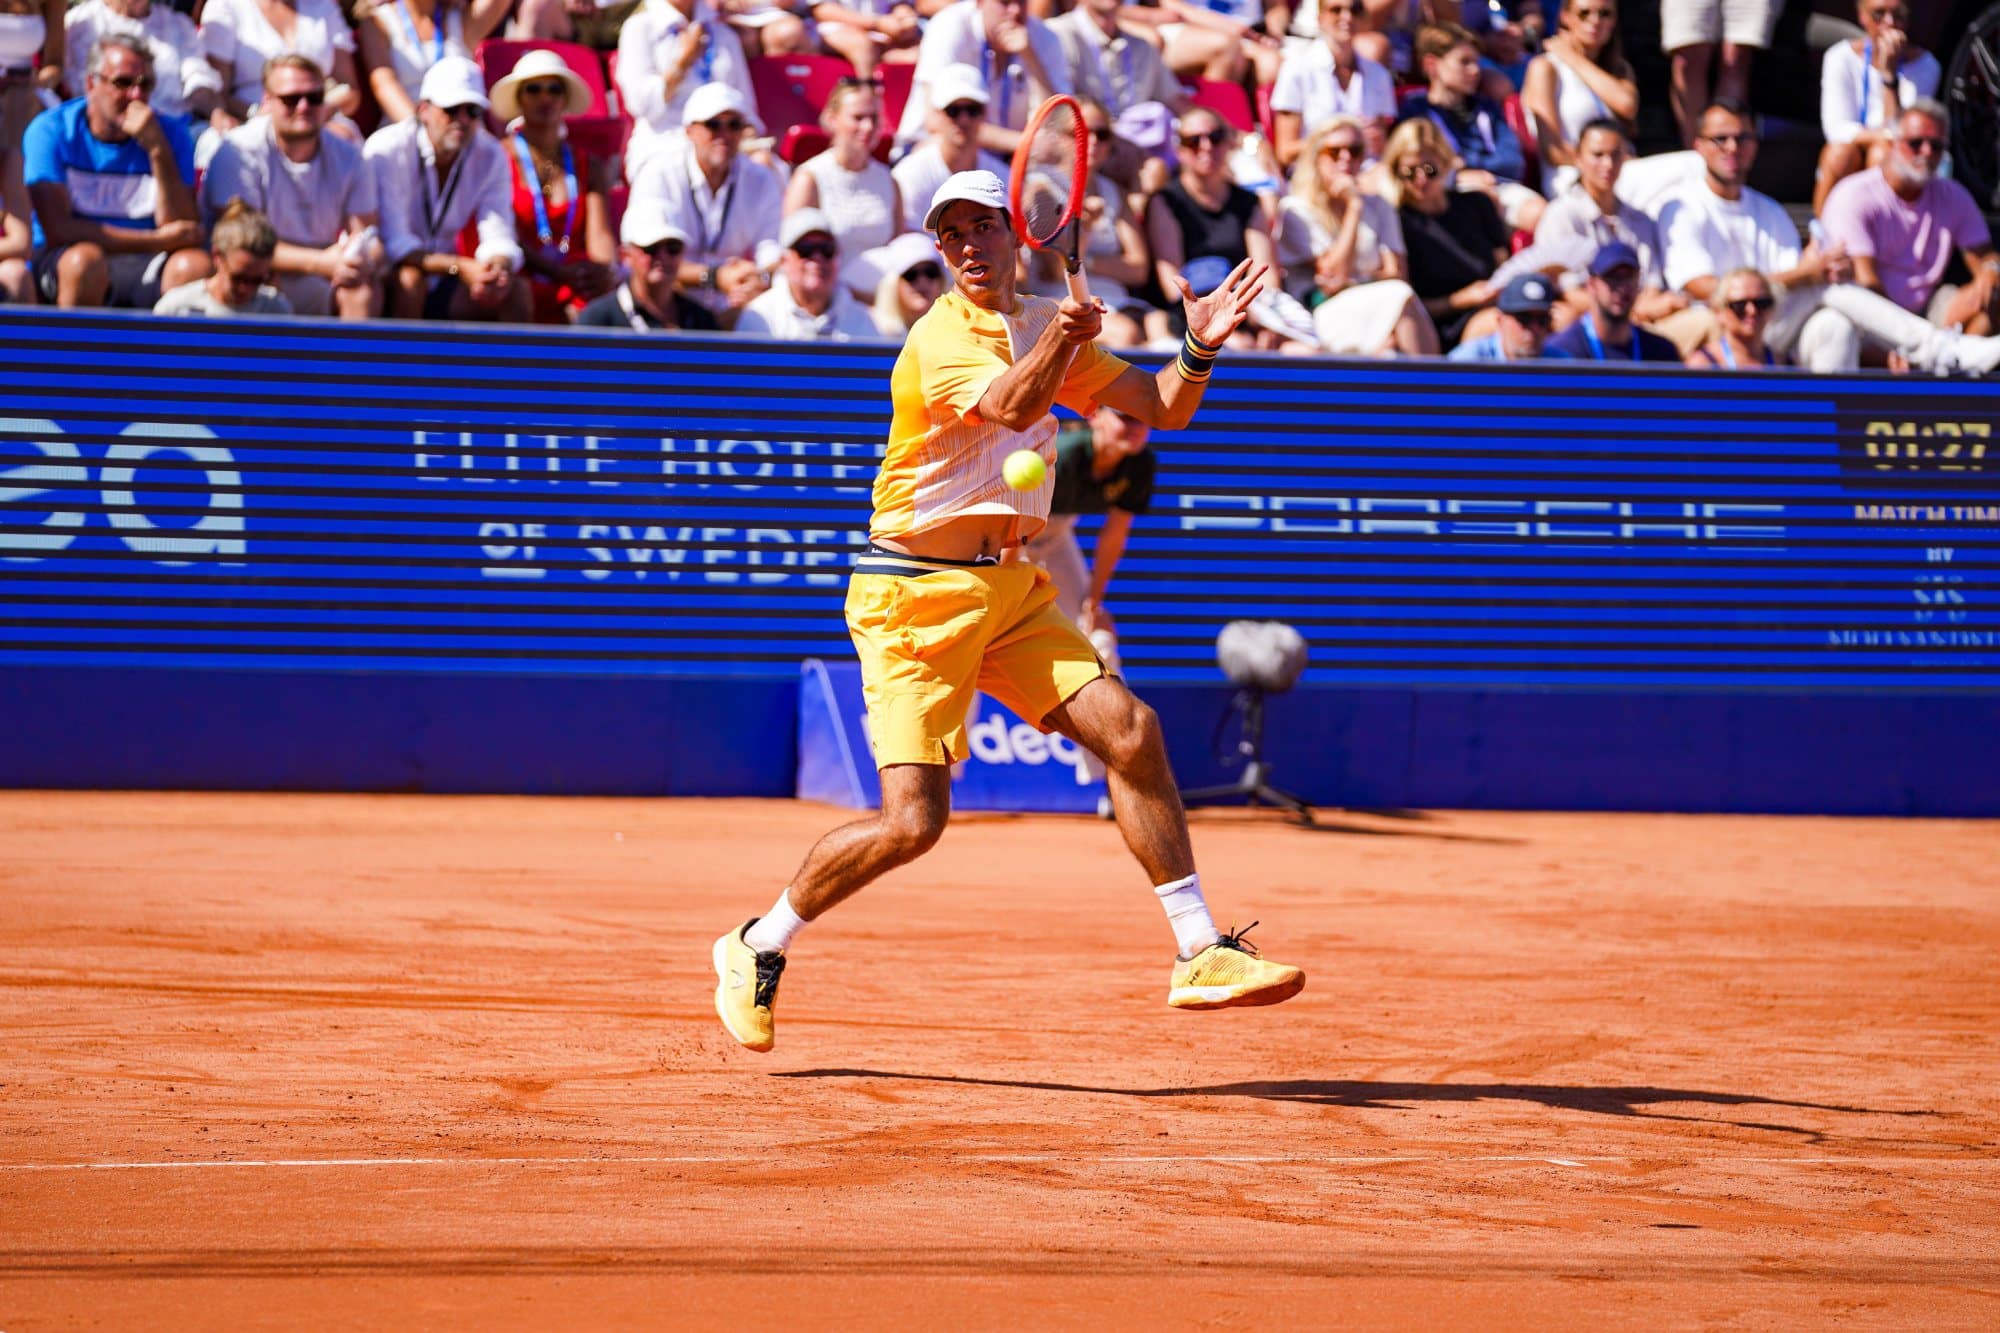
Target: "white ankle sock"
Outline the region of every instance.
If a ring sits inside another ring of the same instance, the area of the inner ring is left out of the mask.
[[[755,952],[783,952],[799,930],[807,924],[791,907],[787,891],[781,894],[773,908],[748,928],[744,934],[745,943]]]
[[[1220,937],[1201,892],[1198,875],[1190,875],[1184,879],[1158,886],[1154,890],[1161,900],[1177,940],[1180,958],[1188,959],[1216,942]]]

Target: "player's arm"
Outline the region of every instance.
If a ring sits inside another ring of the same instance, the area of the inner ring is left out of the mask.
[[[1077,346],[1094,341],[1101,329],[1101,311],[1094,302],[1082,304],[1066,296],[1060,303],[1056,317],[1048,322],[1028,353],[995,378],[980,397],[973,414],[976,419],[1017,431],[1026,430],[1049,414],[1071,366]]]
[[[1246,259],[1208,295],[1197,299],[1184,279],[1175,278],[1183,299],[1188,333],[1177,356],[1155,375],[1131,366],[1096,396],[1099,401],[1159,429],[1183,429],[1192,419],[1204,393],[1217,351],[1246,320],[1251,305],[1260,293],[1269,268]]]

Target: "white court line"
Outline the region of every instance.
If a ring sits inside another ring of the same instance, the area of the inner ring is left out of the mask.
[[[2000,1157],[1871,1156],[1867,1157],[1717,1156],[1688,1160],[1666,1153],[1552,1157],[1533,1155],[1200,1155],[961,1154],[942,1152],[921,1157],[927,1165],[974,1164],[1017,1164],[1169,1166],[1188,1164],[1309,1165],[1379,1165],[1524,1164],[1570,1167],[1641,1162],[1688,1166],[1777,1165],[1781,1166],[1836,1165],[1907,1169],[1913,1166],[2000,1166]],[[499,1167],[701,1165],[749,1166],[770,1164],[774,1158],[764,1154],[623,1156],[310,1158],[0,1163],[0,1172],[29,1173],[112,1171],[383,1168],[388,1167]],[[851,1164],[846,1158],[828,1158],[825,1167],[839,1170]],[[800,1164],[795,1156],[786,1160],[793,1166]]]

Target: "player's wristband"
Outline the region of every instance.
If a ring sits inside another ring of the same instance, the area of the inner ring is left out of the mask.
[[[1190,333],[1186,337],[1177,357],[1176,368],[1183,379],[1191,383],[1205,383],[1210,377],[1218,349],[1203,344]]]

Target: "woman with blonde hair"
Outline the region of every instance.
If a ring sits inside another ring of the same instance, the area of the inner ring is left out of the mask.
[[[877,253],[882,257],[881,276],[876,285],[871,313],[877,329],[883,337],[901,341],[916,322],[950,286],[950,276],[937,249],[923,233],[904,233]]]
[[[1395,210],[1387,201],[1360,188],[1359,175],[1366,151],[1364,122],[1355,116],[1337,115],[1307,135],[1292,169],[1289,195],[1281,203],[1275,248],[1289,294],[1314,309],[1314,326],[1326,353],[1434,355],[1440,350],[1436,330],[1406,278],[1403,232]]]
[[[1717,282],[1711,304],[1716,315],[1717,333],[1712,339],[1693,350],[1684,359],[1689,367],[1733,370],[1763,368],[1789,363],[1773,352],[1765,341],[1777,300],[1769,280],[1758,269],[1745,267],[1730,271]]]
[[[823,108],[819,122],[830,138],[829,148],[800,165],[786,186],[783,202],[784,215],[815,206],[829,215],[841,253],[852,257],[885,245],[901,230],[903,211],[899,189],[889,168],[872,157],[882,133],[882,99],[874,81],[845,77],[836,84]]]
[[[1440,128],[1426,118],[1400,123],[1390,136],[1382,160],[1385,187],[1398,210],[1408,261],[1408,279],[1447,346],[1492,331],[1498,319],[1493,307],[1501,289],[1491,276],[1507,256],[1511,235],[1492,198],[1483,192],[1454,190],[1451,178],[1461,163]]]

